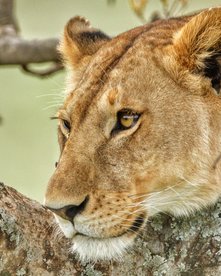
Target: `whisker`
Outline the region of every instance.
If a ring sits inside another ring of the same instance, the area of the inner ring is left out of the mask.
[[[50,105],[42,109],[42,110],[46,110],[54,107],[60,107],[62,105],[60,104],[52,104],[54,105]]]
[[[112,217],[119,219],[123,222],[125,221],[126,222],[134,222],[134,218],[129,218],[131,219],[127,218],[122,217],[124,216],[113,215]]]
[[[152,206],[151,208],[159,212],[160,213],[161,213],[170,217],[172,218],[174,217],[170,214],[166,212],[165,212],[158,208],[154,206],[155,207]]]
[[[190,185],[195,187],[200,186],[196,183],[193,183],[184,177],[181,178]]]
[[[49,104],[58,104],[62,105],[62,103],[64,103],[59,100],[53,100],[46,103]]]
[[[130,229],[130,226],[126,225],[121,225],[123,229],[127,230],[127,232],[128,232],[136,234],[137,237],[142,237],[142,233],[141,233],[138,231],[136,231],[132,229]]]
[[[114,225],[113,228],[117,229],[115,228],[119,228],[119,226],[128,231],[129,232],[136,234],[137,237],[141,237],[141,233],[138,232],[132,229],[131,228],[132,224],[129,224],[131,225],[120,223],[122,224]],[[135,229],[137,229],[135,225],[134,228]]]
[[[54,96],[52,97],[56,97],[60,99],[63,99],[63,96],[59,94],[55,93],[50,93],[52,94],[47,94],[37,95],[36,98],[49,97]]]
[[[145,203],[146,199],[142,200],[143,201],[133,203],[133,202],[126,205],[129,207],[136,207]]]
[[[120,213],[124,214],[128,214],[132,215],[144,210],[146,210],[146,208],[147,207],[143,206],[141,207],[136,210],[131,212],[132,211],[117,211]]]
[[[180,202],[176,200],[172,200],[170,201],[166,201],[166,203],[164,202],[160,202],[154,203],[154,206],[162,206],[167,205],[173,203],[178,203]],[[153,205],[148,202],[146,202],[147,206],[149,206],[153,207]]]
[[[125,221],[130,222],[134,222],[134,218],[126,219],[128,218],[123,218],[122,216],[114,215],[112,216],[118,218],[122,220],[123,223]],[[149,221],[148,218],[146,221],[150,222]]]
[[[135,225],[134,226],[132,222],[132,224],[128,224],[122,223],[117,226],[122,226],[128,228],[129,228],[133,227],[135,229],[140,229],[140,227]],[[128,230],[129,230],[130,229],[128,229]]]
[[[142,193],[130,195],[127,197],[133,197],[131,198],[138,199],[143,197],[147,197],[148,196],[149,197],[153,195],[154,197],[154,195],[162,193],[164,190],[162,191],[160,191],[148,193],[143,193],[142,195]]]

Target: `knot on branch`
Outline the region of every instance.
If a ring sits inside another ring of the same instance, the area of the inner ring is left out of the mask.
[[[17,32],[14,27],[14,25],[2,25],[4,26],[0,26],[0,37],[3,36],[17,36]]]

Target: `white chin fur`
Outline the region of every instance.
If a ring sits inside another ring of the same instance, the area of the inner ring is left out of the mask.
[[[130,238],[125,235],[119,237],[107,238],[102,239],[89,237],[78,234],[76,236],[76,231],[72,223],[54,214],[55,217],[62,231],[67,238],[71,238],[73,243],[72,252],[77,254],[80,260],[85,261],[109,260],[117,260],[117,261],[121,260],[124,254],[133,244],[134,240],[131,236]]]
[[[73,242],[72,251],[77,254],[80,260],[85,261],[111,260],[117,260],[117,261],[121,260],[124,254],[125,253],[126,253],[128,248],[132,246],[134,241],[133,238],[130,238],[126,236],[102,239],[94,238],[89,237],[80,235],[76,235],[73,239]]]

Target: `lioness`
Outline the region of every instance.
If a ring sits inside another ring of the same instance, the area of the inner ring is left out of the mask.
[[[81,17],[75,17],[67,23],[60,46],[60,51],[69,70],[67,96],[57,115],[59,123],[58,132],[61,155],[56,169],[49,183],[46,194],[46,206],[53,211],[64,234],[73,241],[73,250],[84,260],[117,259],[130,247],[150,216],[162,211],[178,215],[187,215],[216,201],[221,192],[221,108],[220,90],[221,70],[220,62],[221,52],[221,8],[213,8],[191,16],[161,20],[130,30],[112,39],[100,31],[91,27],[88,21]]]

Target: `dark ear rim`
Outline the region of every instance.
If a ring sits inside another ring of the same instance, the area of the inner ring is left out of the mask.
[[[221,16],[221,7],[217,7],[215,8],[207,9],[191,17],[189,21],[174,35],[173,48],[175,51],[176,58],[179,64],[193,74],[200,75],[207,78],[211,80],[211,85],[218,95],[220,93],[221,85]]]
[[[86,19],[86,18],[79,16],[75,16],[68,21],[65,27],[70,38],[74,39],[73,40],[77,37],[75,36],[79,36],[82,34],[88,34],[88,37],[92,39],[95,43],[96,39],[95,38],[97,35],[97,39],[111,39],[106,34],[99,30],[91,26],[89,20]],[[91,34],[91,38],[90,36]]]
[[[82,71],[83,69],[82,65],[86,66],[89,62],[90,58],[107,42],[112,39],[104,33],[99,30],[92,27],[91,26],[89,21],[83,17],[77,16],[70,19],[65,26],[63,36],[59,43],[58,50],[65,65],[68,69],[74,69],[76,73]]]
[[[209,78],[210,80],[211,78],[211,84],[214,89],[215,89],[217,94],[220,94],[221,92],[221,51],[217,53],[215,53],[211,56],[205,59],[205,63],[204,76]]]
[[[98,29],[91,27],[90,22],[85,18],[80,16],[76,16],[72,18],[71,18],[66,25],[65,29],[66,35],[77,47],[79,51],[80,52],[84,55],[91,55],[95,53],[104,43],[111,39],[110,37],[103,32]]]

